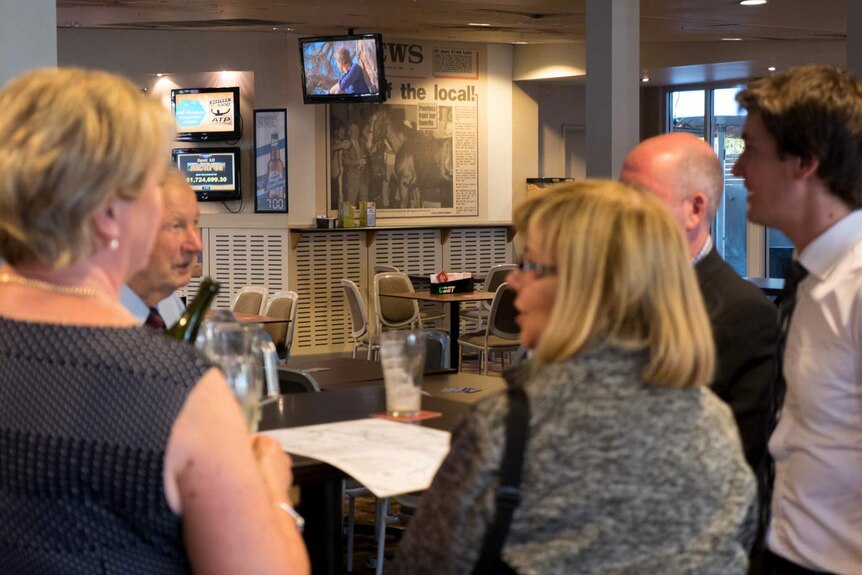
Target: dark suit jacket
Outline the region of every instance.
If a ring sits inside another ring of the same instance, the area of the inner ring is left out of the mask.
[[[714,247],[695,267],[696,272],[712,327],[716,346],[716,373],[711,389],[730,406],[737,421],[746,457],[755,472],[764,464],[768,437],[768,421],[771,401],[770,392],[774,371],[775,349],[778,334],[777,309],[758,288],[741,278],[718,254]]]

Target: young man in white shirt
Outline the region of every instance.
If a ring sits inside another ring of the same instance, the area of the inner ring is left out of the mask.
[[[753,222],[780,229],[795,243],[795,258],[809,273],[798,285],[783,356],[786,393],[777,426],[768,442],[776,473],[771,503],[771,519],[767,535],[768,573],[862,573],[862,348],[862,125],[862,82],[846,72],[824,66],[804,66],[752,82],[736,99],[749,113],[742,133],[746,148],[734,167],[734,174],[743,177],[748,191],[748,216]]]

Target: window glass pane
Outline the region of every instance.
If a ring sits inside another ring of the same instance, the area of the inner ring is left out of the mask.
[[[791,261],[794,244],[783,233],[776,229],[772,228],[767,228],[767,251],[768,255],[767,270],[767,276],[774,278],[785,278]]]
[[[689,132],[701,138],[705,137],[704,127],[705,107],[705,90],[689,90],[669,92],[669,111],[671,119],[671,131],[684,131]]]
[[[729,88],[716,89],[712,91],[712,145],[723,166],[724,172],[724,192],[714,224],[713,235],[719,253],[734,269],[739,275],[747,275],[747,193],[741,178],[733,177],[731,170],[743,147],[741,136],[742,128],[745,118],[745,111],[740,109],[735,100],[735,96],[744,86],[740,85]]]

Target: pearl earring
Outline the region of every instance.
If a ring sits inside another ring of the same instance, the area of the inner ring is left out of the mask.
[[[108,246],[111,251],[115,251],[118,249],[119,245],[119,240],[116,238],[112,238],[109,243],[109,246]]]

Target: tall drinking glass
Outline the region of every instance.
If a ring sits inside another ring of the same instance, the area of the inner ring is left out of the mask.
[[[244,324],[227,321],[212,321],[206,320],[201,329],[196,344],[214,363],[222,368],[228,384],[239,402],[248,430],[252,433],[256,431],[260,415],[260,404],[263,388],[264,375],[263,368],[264,364],[261,340],[262,328],[257,324]]]
[[[393,330],[382,332],[380,340],[380,354],[384,375],[387,412],[394,417],[413,417],[421,411],[421,389],[426,350],[425,334],[419,330]]]

